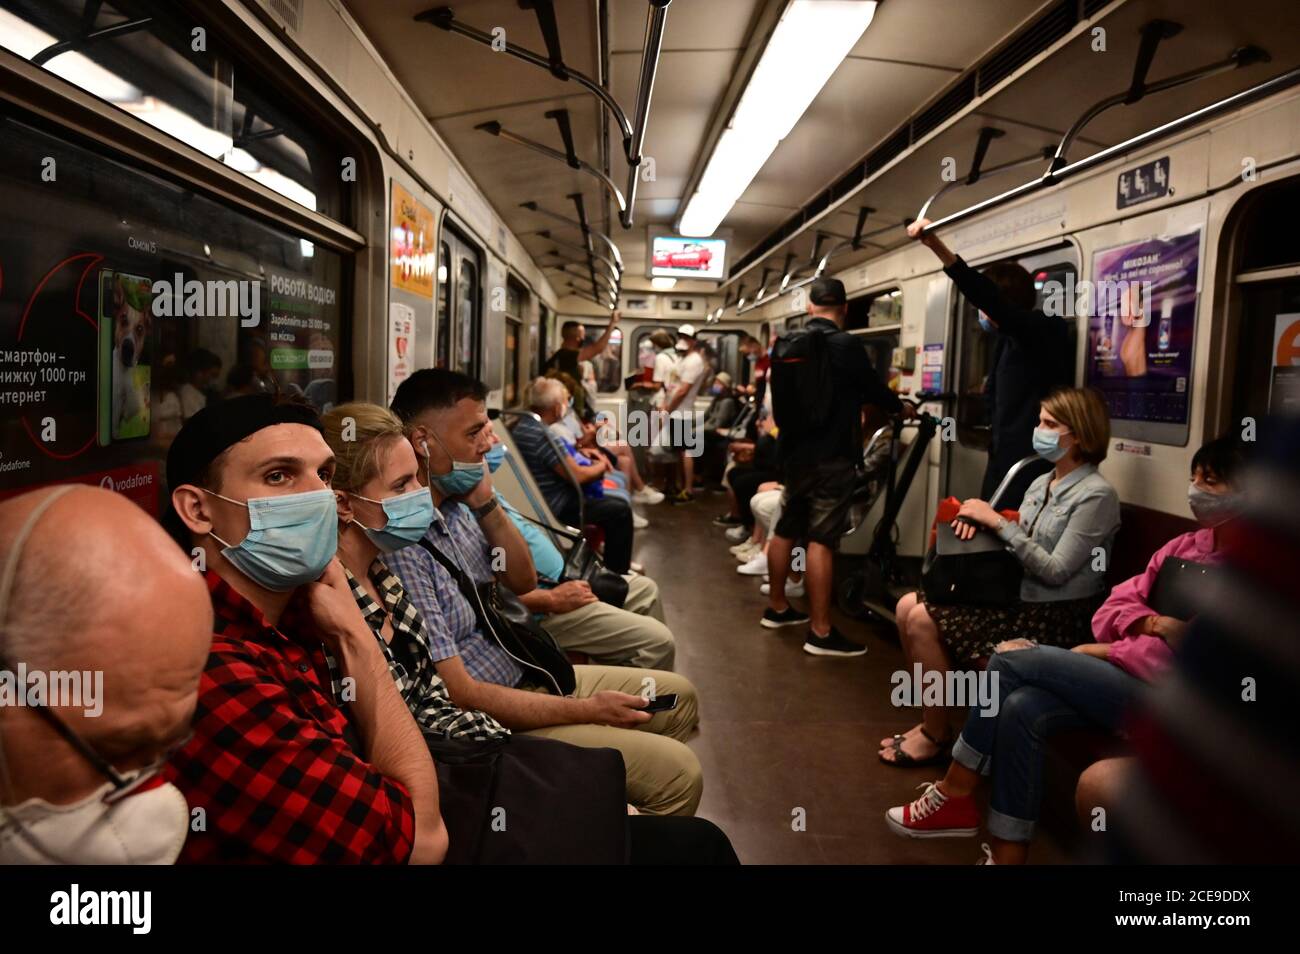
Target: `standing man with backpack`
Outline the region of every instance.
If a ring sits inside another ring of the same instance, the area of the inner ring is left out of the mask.
[[[804,327],[784,333],[772,350],[770,384],[785,486],[781,516],[769,545],[769,605],[760,622],[767,629],[807,623],[810,617],[792,608],[785,597],[785,582],[796,542],[806,544],[806,577],[812,624],[803,649],[813,655],[854,656],[865,654],[866,648],[847,639],[832,626],[830,618],[834,547],[849,528],[849,515],[862,457],[861,409],[870,404],[888,413],[911,412],[880,379],[861,344],[842,329],[848,312],[845,286],[835,278],[819,278],[809,287],[809,319]]]

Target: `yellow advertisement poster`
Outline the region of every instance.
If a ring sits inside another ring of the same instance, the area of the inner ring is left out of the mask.
[[[435,263],[434,220],[432,212],[394,180],[392,193],[391,260],[393,286],[432,299]]]

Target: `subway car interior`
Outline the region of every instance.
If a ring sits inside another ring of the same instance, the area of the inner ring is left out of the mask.
[[[1300,755],[1294,730],[1300,662],[1300,7],[1288,0],[434,0],[0,0],[0,860],[8,864],[671,864],[963,866],[1293,863],[1300,846]],[[1252,901],[1225,889],[1193,914],[1248,925]],[[73,889],[50,923],[95,923]],[[1015,882],[1050,911],[1053,881]],[[1128,913],[1106,888],[1102,916]]]

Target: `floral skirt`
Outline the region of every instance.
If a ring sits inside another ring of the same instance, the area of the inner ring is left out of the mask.
[[[1102,593],[1088,598],[1047,602],[1020,602],[1000,607],[924,604],[937,627],[942,640],[956,663],[967,664],[976,659],[992,655],[994,646],[1003,641],[1021,638],[1032,640],[1040,644],[1068,648],[1093,641],[1091,619],[1106,596]]]

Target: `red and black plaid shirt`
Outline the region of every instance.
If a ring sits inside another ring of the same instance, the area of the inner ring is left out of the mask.
[[[183,791],[192,809],[203,808],[202,831],[193,820],[181,862],[403,863],[412,849],[415,823],[409,794],[401,784],[378,773],[344,737],[351,732],[345,716],[334,701],[323,646],[308,626],[295,624],[290,613],[274,628],[259,610],[211,571],[206,576],[214,606],[216,633],[200,686],[192,739],[169,763],[166,776]]]

